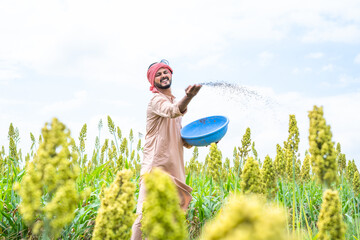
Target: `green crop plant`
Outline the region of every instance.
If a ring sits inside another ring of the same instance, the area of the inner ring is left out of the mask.
[[[356,196],[359,196],[360,192],[360,176],[358,171],[356,171],[354,175],[353,182],[352,181],[353,185],[353,189]]]
[[[342,177],[343,174],[346,170],[346,155],[342,153],[340,153],[339,156],[338,161],[338,165],[339,173]]]
[[[91,195],[83,201],[76,201],[75,208],[69,216],[70,222],[61,229],[57,239],[92,239],[97,216],[100,214],[101,202],[105,197],[106,190],[114,183],[117,173],[123,168],[129,169],[132,173],[130,181],[136,187],[131,199],[136,201],[139,191],[140,175],[139,177],[142,150],[140,133],[135,153],[132,149],[130,135],[123,147],[122,154],[119,145],[125,141],[119,127],[115,127],[116,131],[116,137],[120,149],[115,151],[116,145],[115,139],[105,139],[101,133],[102,124],[91,148],[87,144],[84,152],[82,164],[86,161],[88,155],[86,166],[76,167],[78,161],[70,157],[71,165],[68,169],[78,168],[78,174],[75,183],[76,194],[83,192],[86,188],[91,188]],[[21,210],[22,199],[18,191],[15,191],[15,182],[22,184],[28,175],[29,165],[39,157],[36,151],[42,143],[48,142],[46,135],[27,137],[24,141],[29,141],[32,146],[24,151],[18,143],[20,138],[19,131],[13,126],[9,133],[13,139],[12,148],[16,147],[16,151],[9,153],[10,138],[0,149],[0,210],[0,240],[31,239],[40,239],[45,236],[45,226],[39,229],[39,235],[35,236],[32,223],[27,226]],[[249,175],[240,175],[234,171],[236,162],[243,167],[244,158],[240,163],[240,153],[236,145],[234,152],[230,152],[234,158],[229,171],[228,170],[229,161],[225,157],[230,153],[224,153],[224,161],[221,167],[221,174],[222,178],[220,184],[206,174],[210,159],[210,154],[202,159],[197,158],[199,171],[196,175],[187,171],[184,182],[194,189],[191,193],[193,197],[186,215],[186,223],[182,222],[187,229],[188,235],[185,239],[194,240],[199,239],[201,233],[206,234],[207,229],[206,225],[225,212],[224,206],[233,195],[239,194],[250,185],[250,181]],[[319,229],[317,224],[321,207],[323,191],[323,186],[314,180],[312,171],[308,181],[290,181],[280,176],[286,170],[283,149],[277,144],[276,149],[276,156],[268,156],[274,160],[273,164],[276,172],[277,182],[277,191],[274,198],[268,199],[263,197],[264,206],[275,205],[284,206],[286,213],[286,239],[292,239],[292,233],[296,234],[300,239],[311,240],[318,238]],[[352,179],[348,179],[348,175],[345,170],[338,185],[332,185],[339,193],[343,221],[347,226],[345,239],[360,239],[360,230],[359,215],[360,211],[359,198],[357,191],[358,181],[356,175],[357,169],[352,159],[346,168],[351,170]],[[299,174],[300,158],[303,162],[301,171],[303,177],[306,166],[306,157],[300,157],[298,152],[295,159],[295,177]],[[341,175],[340,164],[342,157],[341,148],[337,147],[336,151],[337,175]],[[74,141],[69,140],[68,147],[70,154],[80,155],[78,142],[73,151]],[[41,198],[41,206],[44,207],[49,202],[50,194],[46,187]],[[162,201],[160,203],[159,217],[164,217],[163,211],[168,212],[167,204]],[[35,216],[35,223],[44,221],[44,213],[38,212]],[[18,156],[18,161],[14,162],[10,155],[16,152]],[[104,145],[103,160],[103,164],[100,164],[101,150]],[[262,172],[266,169],[267,160],[263,161]],[[188,170],[190,158],[185,162]],[[227,231],[224,225],[219,231]],[[247,149],[251,152],[251,143]],[[56,180],[60,186],[62,180]],[[258,170],[257,177],[262,176]],[[30,197],[37,192],[32,191]],[[259,166],[259,161],[253,160]],[[244,174],[239,166],[240,173]],[[254,185],[260,186],[261,182]],[[175,220],[174,225],[179,225]],[[41,170],[36,172],[42,174]],[[241,186],[242,182],[247,184]],[[159,223],[155,218],[154,222]],[[150,224],[149,229],[154,225]]]
[[[271,199],[275,197],[277,189],[277,181],[273,164],[272,159],[271,159],[268,154],[265,158],[263,166],[261,170],[261,174],[263,187],[264,188],[263,191],[268,198]]]
[[[105,158],[105,153],[106,153],[108,149],[108,145],[109,139],[105,139],[104,143],[101,149],[100,164],[104,164],[106,160],[107,159],[103,159]]]
[[[230,159],[228,157],[226,158],[225,159],[225,160],[223,168],[224,171],[223,171],[225,174],[227,179],[227,175],[231,173],[230,163]]]
[[[276,156],[274,162],[274,166],[276,174],[280,177],[283,178],[285,177],[286,169],[286,162],[283,149],[282,148],[279,144],[277,144],[276,149]]]
[[[0,154],[0,174],[3,175],[4,167],[4,159],[1,153]]]
[[[358,169],[355,163],[355,161],[353,158],[352,163],[354,171],[354,173],[358,171]]]
[[[117,132],[117,136],[120,142],[121,140],[122,142],[122,133],[120,127],[117,127],[116,134]]]
[[[241,169],[244,164],[245,166],[245,162],[247,158],[248,154],[250,150],[251,140],[251,131],[249,127],[248,127],[241,141],[242,146],[240,147],[238,147],[240,159],[240,167]]]
[[[30,150],[31,151],[29,155],[31,158],[34,156],[34,152],[35,152],[37,148],[36,145],[36,140],[33,134],[30,132],[31,145]]]
[[[346,227],[343,221],[341,211],[341,206],[339,197],[338,192],[329,189],[324,192],[323,196],[323,200],[320,211],[319,218],[317,225],[318,225],[319,231],[317,239],[322,240],[345,240],[345,233]]]
[[[294,169],[295,165],[293,164],[294,158],[294,156],[291,150],[287,148],[284,148],[284,155],[286,163],[286,168],[285,166],[286,172],[286,178],[289,182],[290,181],[294,178],[295,174]]]
[[[108,188],[104,190],[104,195],[101,199],[101,205],[98,211],[95,223],[95,226],[92,239],[97,240],[126,239],[130,239],[131,235],[131,228],[136,217],[133,211],[136,205],[134,197],[135,189],[135,184],[131,182],[132,173],[131,170],[123,170],[118,172],[114,181]]]
[[[15,142],[13,138],[10,138],[9,143],[9,156],[15,164],[16,163],[17,163],[19,158],[17,150],[17,147]]]
[[[198,147],[195,146],[193,150],[192,156],[188,162],[187,163],[185,169],[187,174],[191,174],[196,175],[200,174],[200,165],[197,159],[198,159],[199,152],[198,151]]]
[[[146,239],[151,240],[183,240],[187,239],[187,234],[185,222],[185,216],[179,204],[179,199],[176,187],[169,176],[160,169],[155,168],[149,173],[144,176],[144,182],[146,190],[146,196],[143,205],[142,232]]]
[[[258,154],[256,149],[255,148],[255,142],[252,143],[252,149],[251,147],[252,151],[255,161],[258,161],[260,168],[261,166],[261,162],[259,158],[258,159]]]
[[[137,153],[137,155],[136,160],[134,165],[136,174],[136,176],[139,176],[140,175],[141,165],[141,160],[140,160],[141,158],[139,153]]]
[[[208,176],[211,176],[213,180],[219,183],[221,179],[222,175],[222,156],[221,151],[217,148],[217,144],[215,143],[211,143],[210,148],[209,156],[208,161],[207,172]]]
[[[241,177],[242,181],[241,182],[241,188],[242,192],[246,194],[251,193],[256,193],[254,194],[263,193],[261,175],[258,162],[253,159],[253,157],[249,157],[246,161]]]
[[[110,116],[107,116],[108,124],[108,128],[111,135],[113,135],[113,137],[114,137],[117,149],[118,150],[119,150],[119,146],[117,141],[116,132],[118,129],[116,128],[115,130],[115,125],[113,121]]]
[[[287,142],[286,144],[287,148],[291,150],[294,155],[295,156],[298,150],[298,146],[300,141],[299,134],[299,130],[297,126],[297,122],[295,116],[296,115],[289,115],[289,126],[288,133],[289,133]]]
[[[352,182],[352,180],[354,176],[355,171],[354,166],[351,160],[348,160],[348,162],[346,170],[346,177],[349,182]]]
[[[240,158],[239,154],[236,147],[234,147],[233,154],[233,172],[239,176],[241,175]]]
[[[346,165],[346,161],[345,154],[342,154],[341,151],[341,144],[338,142],[336,145],[336,154],[338,169],[339,175],[342,176],[343,172],[345,169]]]
[[[125,154],[127,149],[128,143],[127,139],[125,136],[122,140],[120,147],[120,150],[121,154]]]
[[[313,110],[308,112],[310,113],[308,115],[310,120],[309,137],[309,142],[310,146],[309,150],[311,154],[311,161],[313,168],[312,168],[319,182],[325,186],[326,188],[330,187],[332,183],[337,182],[337,171],[336,152],[334,148],[334,142],[332,142],[332,135],[329,124],[328,126],[323,116],[323,108],[321,107],[314,106]]]
[[[86,160],[84,159],[85,149],[85,144],[87,133],[87,124],[84,124],[80,132],[79,137],[79,147],[77,149],[79,153],[79,162],[81,167],[85,166]]]
[[[70,153],[69,148],[71,140],[70,131],[60,122],[54,117],[50,126],[46,124],[42,131],[44,138],[39,147],[34,160],[27,165],[26,174],[23,178],[20,184],[16,187],[22,200],[19,210],[23,217],[26,224],[30,226],[33,230],[34,234],[41,234],[46,237],[58,237],[65,225],[71,222],[74,217],[74,210],[77,208],[78,202],[84,198],[86,194],[79,194],[76,188],[76,178],[78,177],[80,169],[75,164],[77,156]]]
[[[241,195],[243,196],[233,196],[216,217],[213,221],[206,225],[201,240],[219,240],[223,239],[232,240],[282,240],[289,239],[286,230],[286,217],[284,209],[266,204],[264,200],[254,195],[247,196]]]
[[[288,180],[293,179],[295,182],[297,169],[300,166],[296,166],[297,164],[296,154],[298,150],[298,146],[300,141],[299,135],[299,131],[297,126],[297,122],[295,116],[296,115],[289,115],[289,123],[288,134],[289,132],[288,138],[286,142],[284,142],[284,156],[286,160],[286,169]]]
[[[117,150],[115,146],[115,144],[113,140],[111,140],[110,146],[109,146],[107,154],[108,156],[108,162],[113,163],[115,158],[116,158],[117,154]]]
[[[305,182],[308,182],[310,179],[310,167],[311,169],[310,164],[311,166],[310,161],[310,155],[308,154],[306,154],[305,157],[301,170],[301,180]]]

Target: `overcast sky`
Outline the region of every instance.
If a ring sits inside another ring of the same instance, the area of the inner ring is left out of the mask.
[[[228,132],[218,145],[224,156],[232,158],[233,147],[241,145],[241,140],[246,128],[250,126],[257,151],[262,159],[268,154],[274,159],[277,143],[281,144],[287,139],[289,114],[295,114],[300,132],[300,152],[302,159],[308,146],[308,112],[314,105],[323,106],[326,121],[331,127],[334,142],[340,142],[347,158],[360,162],[360,0],[303,0],[299,1],[277,0],[270,1],[260,0],[232,0],[132,1],[51,1],[8,1],[0,0],[0,145],[8,146],[7,134],[10,123],[19,128],[23,152],[28,152],[30,145],[30,132],[38,136],[45,123],[56,117],[71,129],[73,137],[77,139],[83,123],[88,125],[87,150],[92,151],[98,131],[97,125],[101,118],[104,122],[102,142],[107,133],[106,118],[108,114],[127,136],[131,128],[137,133],[145,134],[146,108],[151,95],[146,75],[148,65],[165,57],[174,71],[172,91],[179,100],[184,94],[184,89],[190,84],[214,81],[223,81],[237,86],[237,91],[231,89],[203,87],[196,98],[190,103],[187,114],[183,118],[183,125],[200,118],[213,115],[226,115],[230,120]],[[201,158],[208,152],[208,148],[201,148]],[[186,150],[186,161],[193,150]],[[238,90],[246,89],[250,95]]]

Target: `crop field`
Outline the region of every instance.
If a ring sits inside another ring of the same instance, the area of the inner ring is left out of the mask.
[[[260,159],[251,136],[251,129],[247,128],[240,143],[234,143],[233,157],[224,159],[220,148],[215,143],[208,146],[209,152],[205,159],[199,159],[198,148],[194,146],[191,159],[186,159],[186,183],[193,188],[193,198],[186,213],[180,210],[177,191],[168,176],[158,169],[143,177],[148,193],[144,205],[142,228],[144,236],[149,240],[182,239],[352,239],[360,239],[360,177],[354,159],[346,159],[346,155],[341,150],[341,143],[333,143],[330,124],[326,122],[322,107],[314,107],[308,114],[310,122],[308,139],[310,143],[305,153],[298,153],[299,133],[295,116],[289,115],[288,138],[282,143],[271,143],[277,150],[276,155]],[[11,123],[9,127],[8,143],[0,149],[0,239],[130,239],[132,225],[136,217],[136,203],[138,196],[143,142],[135,138],[132,129],[127,137],[123,135],[120,128],[108,116],[106,124],[99,120],[99,133],[94,146],[85,146],[88,125],[84,124],[79,136],[71,136],[66,124],[54,119],[45,125],[40,136],[30,135],[31,149],[19,149],[19,130]],[[108,139],[101,139],[101,131],[109,131],[112,137]]]

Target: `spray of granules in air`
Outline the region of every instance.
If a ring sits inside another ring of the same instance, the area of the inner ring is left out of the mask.
[[[226,98],[226,99],[234,101],[238,101],[244,104],[248,103],[253,102],[261,103],[261,105],[267,105],[267,106],[271,105],[275,103],[273,100],[268,97],[262,95],[256,91],[248,88],[244,86],[242,86],[232,83],[230,83],[222,81],[218,81],[214,82],[208,82],[198,83],[204,86],[208,86],[213,88],[217,90],[216,92]]]

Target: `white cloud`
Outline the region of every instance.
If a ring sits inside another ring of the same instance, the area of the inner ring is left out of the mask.
[[[79,91],[74,94],[74,98],[73,98],[69,100],[60,101],[52,103],[47,104],[43,107],[41,112],[46,115],[53,114],[57,114],[69,111],[76,109],[78,109],[84,105],[87,99],[87,92],[85,91]]]
[[[189,64],[188,67],[192,69],[201,68],[212,66],[212,67],[215,66],[219,67],[220,64],[223,68],[225,66],[220,62],[221,54],[215,54],[217,55],[212,55],[202,58],[197,62],[193,64]]]
[[[322,58],[324,55],[322,52],[315,52],[311,53],[306,56],[307,58],[318,59]]]
[[[343,2],[319,0],[315,2],[295,0],[290,3],[284,0],[266,1],[242,1],[228,0],[221,2],[200,0],[196,1],[164,2],[163,0],[126,2],[120,1],[62,1],[58,2],[41,0],[34,4],[10,1],[3,4],[0,10],[0,28],[3,32],[0,45],[7,47],[0,50],[0,59],[13,60],[41,74],[51,74],[79,78],[89,81],[109,81],[116,82],[120,79],[127,79],[132,76],[137,82],[142,76],[138,69],[143,69],[152,61],[166,56],[170,59],[182,57],[216,56],[234,42],[242,41],[287,39],[295,27],[299,26],[304,29],[303,41],[330,41],[351,42],[358,41],[360,32],[359,27],[359,1],[349,0]],[[205,58],[203,64],[211,64]]]
[[[333,71],[334,69],[334,68],[333,64],[326,64],[328,65],[324,65],[322,68],[322,71]]]
[[[312,68],[310,67],[306,67],[304,70],[304,72],[309,73],[313,72],[312,71]]]
[[[349,25],[345,26],[336,24],[337,25],[331,24],[326,24],[326,25],[320,28],[316,28],[306,33],[302,38],[303,41],[307,43],[328,42],[335,42],[354,43],[358,43],[360,38],[360,27],[357,25]]]
[[[299,74],[300,71],[298,67],[294,68],[293,67],[292,73],[295,74]]]
[[[355,77],[347,75],[342,75],[341,77],[340,75],[339,82],[339,86],[344,87],[346,87],[353,84],[359,84],[360,82],[360,77]]]
[[[360,77],[356,77],[344,74],[339,76],[337,81],[335,82],[324,82],[320,83],[325,87],[332,88],[345,88],[350,86],[355,87],[355,85],[360,84]],[[354,89],[355,91],[358,89]]]

